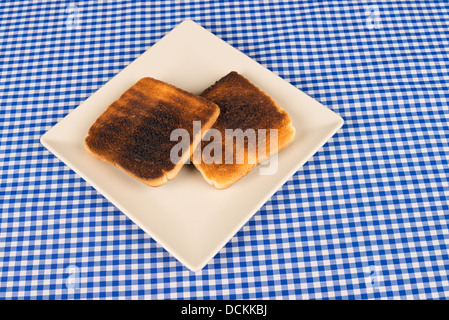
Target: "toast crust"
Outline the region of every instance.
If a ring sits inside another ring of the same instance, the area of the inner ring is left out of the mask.
[[[85,140],[86,149],[94,156],[107,163],[118,167],[136,179],[150,186],[160,186],[177,176],[183,165],[189,158],[207,130],[213,125],[219,114],[219,108],[213,103],[162,81],[147,77],[140,80],[130,88],[117,100],[108,107],[92,125]],[[177,163],[173,163],[170,158],[170,150],[179,142],[170,140],[171,132],[176,129],[186,129],[190,136],[190,142],[189,149],[184,152]],[[201,132],[194,136],[193,127],[193,121],[201,121]]]
[[[220,108],[220,115],[212,128],[219,130],[222,136],[222,164],[213,163],[209,164],[203,162],[194,164],[208,183],[219,189],[227,188],[251,172],[258,164],[262,163],[285,148],[293,142],[296,130],[293,126],[290,116],[281,108],[265,93],[237,72],[233,71],[217,81],[215,84],[204,90],[201,96],[217,104]],[[266,153],[265,157],[259,157],[258,152],[254,154],[248,148],[246,143],[243,151],[245,160],[243,164],[237,164],[236,159],[238,153],[234,147],[234,160],[232,164],[225,163],[224,153],[226,147],[225,143],[226,129],[255,129],[257,140],[264,139],[257,134],[258,129],[265,129],[267,134],[265,139]],[[278,150],[270,150],[270,129],[278,129]],[[202,150],[209,142],[203,141],[201,145]],[[255,163],[248,161],[250,156],[254,157]]]

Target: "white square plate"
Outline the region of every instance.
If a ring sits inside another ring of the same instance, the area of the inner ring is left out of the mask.
[[[188,268],[194,271],[201,270],[231,238],[290,177],[344,124],[342,118],[247,56],[226,43],[191,20],[185,20],[118,74],[41,137],[41,143],[88,182]],[[195,94],[199,93],[232,70],[239,72],[268,94],[290,115],[297,130],[294,142],[279,154],[277,172],[273,175],[260,175],[258,168],[226,190],[217,190],[206,182],[192,165],[185,165],[177,177],[163,186],[156,188],[150,187],[134,179],[120,169],[98,160],[85,150],[84,140],[90,127],[103,111],[127,89],[142,77],[149,76],[165,81]]]

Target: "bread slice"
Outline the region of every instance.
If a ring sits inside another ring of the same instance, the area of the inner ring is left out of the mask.
[[[207,182],[219,189],[227,188],[246,175],[255,167],[286,147],[294,141],[295,131],[290,116],[282,109],[266,94],[237,72],[233,71],[205,90],[201,96],[217,104],[220,108],[220,115],[212,128],[220,131],[222,139],[222,164],[204,162],[203,150],[211,142],[203,141],[201,145],[202,157],[194,164]],[[234,145],[233,159],[232,164],[225,160],[226,148],[230,148],[226,143],[226,129],[241,129],[245,131],[252,128],[256,132],[257,148],[248,148],[248,139],[245,140],[244,155],[244,162],[237,163],[236,158],[239,154]],[[270,129],[277,129],[278,145],[277,149],[270,150]],[[266,139],[259,133],[259,129],[266,129]],[[263,153],[259,152],[259,146],[265,146],[267,151]]]
[[[158,80],[148,77],[140,80],[130,88],[101,115],[90,128],[85,143],[87,150],[96,157],[112,165],[119,167],[133,177],[150,186],[159,186],[174,178],[191,155],[195,147],[199,144],[204,133],[213,125],[219,114],[219,109],[214,103]],[[189,150],[181,151],[180,158],[176,164],[172,162],[170,156],[171,149],[179,142],[170,140],[172,131],[176,129],[186,129],[190,136],[190,143]],[[201,129],[194,137],[193,126],[193,121],[201,121]]]

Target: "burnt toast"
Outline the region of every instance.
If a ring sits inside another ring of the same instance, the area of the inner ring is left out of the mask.
[[[157,187],[176,177],[184,163],[188,160],[195,148],[200,142],[203,135],[215,122],[220,112],[216,104],[206,99],[190,93],[162,81],[147,77],[140,80],[126,91],[101,114],[90,128],[85,139],[85,146],[90,153],[105,162],[120,168],[133,177],[150,186]],[[170,156],[171,149],[179,142],[171,140],[171,133],[176,129],[185,129],[189,134],[190,144],[188,150],[183,150],[177,163],[173,162]],[[201,121],[201,132],[193,133],[193,121]]]
[[[194,164],[207,182],[219,189],[225,189],[245,176],[258,165],[288,146],[293,142],[296,131],[292,124],[291,118],[283,109],[278,106],[274,100],[239,73],[232,71],[201,93],[201,97],[213,102],[220,107],[220,115],[212,127],[221,133],[222,142],[221,159],[220,163],[204,161],[204,151],[210,141],[203,141],[198,148],[201,148],[201,155]],[[257,143],[255,148],[249,148],[248,139],[244,141],[244,148],[238,151],[235,145],[226,144],[226,129],[240,129],[244,131],[252,128],[256,134]],[[271,128],[277,130],[277,148],[271,148],[270,133]],[[233,148],[232,161],[226,158],[226,148]],[[240,151],[243,155],[243,162],[236,161]],[[259,129],[265,129],[266,136],[259,135]],[[260,146],[265,146],[264,153],[259,152]]]

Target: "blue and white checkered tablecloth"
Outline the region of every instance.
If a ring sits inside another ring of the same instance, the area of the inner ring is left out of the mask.
[[[1,1],[0,6],[0,133],[0,298],[13,299],[117,299],[411,299],[443,299],[449,297],[448,271],[449,167],[449,4],[444,1],[280,1],[258,0],[236,1],[108,1]],[[262,207],[202,271],[195,274],[184,267],[88,184],[41,145],[39,137],[180,22],[187,18],[192,19],[339,114],[345,119],[345,126]]]

